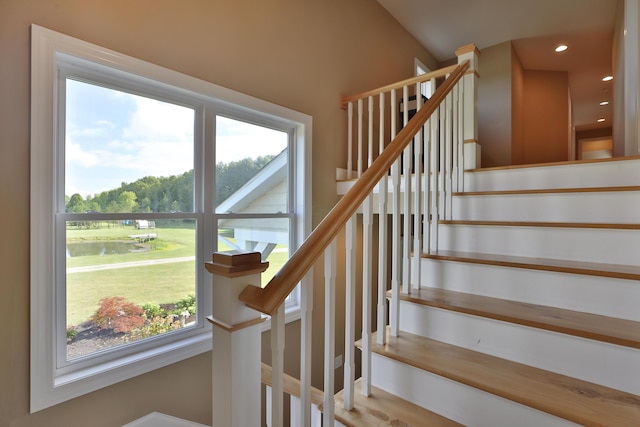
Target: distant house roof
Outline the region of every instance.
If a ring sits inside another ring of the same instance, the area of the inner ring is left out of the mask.
[[[252,213],[270,213],[287,212],[287,151],[285,150],[272,160],[252,178],[216,208],[216,212],[241,214]],[[246,247],[251,242],[257,243],[288,244],[289,237],[289,225],[287,219],[278,219],[266,222],[263,218],[228,218],[220,220],[218,226],[222,228],[233,228],[237,243],[245,242],[243,249],[255,249]]]
[[[276,187],[286,181],[287,175],[287,150],[284,150],[274,158],[254,176],[235,192],[215,208],[217,213],[257,213],[252,211],[251,206],[259,199],[267,195]],[[286,198],[283,202],[286,207]]]

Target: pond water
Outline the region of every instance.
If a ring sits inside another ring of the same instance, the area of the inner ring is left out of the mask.
[[[96,242],[67,243],[66,254],[67,258],[84,256],[97,255],[124,254],[134,252],[141,252],[150,250],[150,245],[124,241],[94,241]]]

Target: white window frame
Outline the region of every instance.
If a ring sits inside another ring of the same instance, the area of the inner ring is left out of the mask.
[[[35,412],[79,396],[211,350],[211,328],[203,321],[198,322],[198,326],[174,333],[166,339],[153,339],[112,350],[109,357],[90,357],[61,370],[55,343],[60,339],[56,315],[61,309],[55,302],[60,300],[54,277],[65,273],[56,264],[55,240],[57,203],[55,182],[60,173],[55,138],[61,138],[57,120],[58,98],[58,68],[61,63],[92,68],[96,72],[107,71],[108,75],[125,75],[133,84],[164,91],[193,101],[200,124],[196,129],[196,138],[202,139],[196,146],[196,158],[202,162],[203,176],[196,176],[196,193],[200,181],[213,182],[214,167],[203,167],[214,163],[213,149],[207,147],[208,135],[213,129],[211,122],[217,108],[249,117],[258,117],[276,127],[291,129],[292,149],[291,159],[295,166],[289,177],[293,202],[290,208],[294,219],[291,231],[295,249],[309,233],[311,221],[311,150],[312,120],[310,116],[243,94],[52,31],[32,24],[31,127],[31,360],[30,411]],[[202,202],[189,217],[197,216],[202,222],[202,235],[197,236],[197,276],[200,282],[199,307],[200,318],[211,311],[211,275],[204,273],[203,262],[208,259],[215,245],[214,235],[213,195],[204,193]],[[289,320],[298,318],[300,296],[295,293],[288,311]]]

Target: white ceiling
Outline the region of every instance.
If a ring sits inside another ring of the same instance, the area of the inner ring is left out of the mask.
[[[600,81],[603,76],[612,73],[612,50],[617,0],[377,0],[394,17],[441,62],[451,59],[458,47],[474,42],[480,50],[508,41],[513,41],[513,45],[525,69],[540,70],[567,71],[573,103],[575,123],[578,130],[611,126],[613,117],[612,96],[612,85]],[[569,45],[569,49],[560,55],[552,51],[559,42]],[[603,125],[596,122],[599,116],[607,119]],[[604,107],[598,104],[606,99],[611,103]]]

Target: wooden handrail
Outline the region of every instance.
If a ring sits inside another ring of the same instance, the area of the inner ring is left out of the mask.
[[[240,293],[239,299],[249,307],[269,315],[273,314],[312,266],[320,255],[329,245],[367,197],[419,131],[464,74],[469,66],[469,61],[465,61],[458,66],[432,96],[390,143],[328,214],[312,232],[299,248],[269,282],[265,288],[249,285]]]
[[[448,74],[450,74],[459,66],[456,64],[424,74],[410,78],[375,89],[364,92],[359,94],[341,97],[341,108],[346,108],[348,103],[369,97],[378,95],[381,93],[386,92],[419,83],[428,81],[434,78],[444,77]]]

